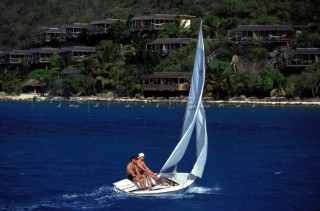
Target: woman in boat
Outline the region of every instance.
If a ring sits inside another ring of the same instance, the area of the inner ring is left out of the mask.
[[[137,159],[136,163],[140,174],[144,175],[147,179],[148,178],[150,186],[153,186],[152,179],[153,179],[157,182],[163,185],[168,186],[169,186],[169,184],[163,181],[155,175],[155,173],[150,170],[146,165],[144,161],[144,153],[139,153],[138,159]]]

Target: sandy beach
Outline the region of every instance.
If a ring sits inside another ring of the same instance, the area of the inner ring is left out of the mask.
[[[69,97],[51,97],[41,96],[37,94],[21,94],[18,96],[0,96],[0,101],[25,101],[48,102],[108,102],[131,103],[152,103],[157,104],[161,103],[164,104],[168,103],[179,104],[183,104],[187,102],[187,98],[182,99],[174,98],[167,99],[161,98],[131,98],[127,97],[117,98],[111,98],[96,96],[91,96]],[[298,100],[300,99],[288,100],[284,99],[278,100],[275,98],[257,99],[248,98],[244,99],[217,100],[208,99],[202,101],[206,105],[214,105],[219,106],[232,105],[240,107],[242,105],[253,106],[274,106],[278,105],[283,106],[307,106],[320,107],[320,99],[310,99]]]

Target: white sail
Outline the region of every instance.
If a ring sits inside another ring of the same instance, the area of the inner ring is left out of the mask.
[[[203,90],[205,78],[204,47],[202,31],[202,22],[201,20],[199,32],[197,48],[194,63],[191,85],[188,98],[188,102],[186,110],[181,139],[172,153],[160,171],[162,172],[171,167],[177,164],[182,158],[185,152],[190,140],[193,130],[196,125],[196,133],[197,159],[195,164],[191,172],[194,175],[198,177],[202,177],[202,175],[206,161],[207,153],[207,138],[206,121],[205,114],[203,106],[201,99],[202,99]]]

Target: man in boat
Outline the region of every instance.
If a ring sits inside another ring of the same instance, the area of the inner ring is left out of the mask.
[[[144,189],[146,188],[146,180],[144,175],[140,173],[136,164],[136,158],[135,156],[131,156],[130,161],[127,165],[127,166],[126,170],[128,174],[128,179],[134,182],[138,182],[141,188]]]
[[[138,169],[140,174],[142,174],[147,178],[148,178],[150,186],[152,186],[153,185],[152,180],[153,179],[157,182],[168,187],[169,185],[169,184],[163,181],[155,175],[155,173],[150,170],[146,165],[144,161],[144,153],[139,153],[138,158],[136,162]]]

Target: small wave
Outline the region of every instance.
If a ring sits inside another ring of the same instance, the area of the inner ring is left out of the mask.
[[[83,198],[88,197],[92,197],[99,196],[107,194],[112,194],[114,192],[112,187],[108,186],[103,186],[96,189],[89,193],[82,193],[76,194],[78,193],[66,194],[62,195],[62,198],[67,199]]]
[[[186,192],[187,193],[205,194],[213,194],[217,193],[222,190],[221,189],[219,185],[216,185],[212,188],[206,187],[194,186],[189,188]]]
[[[71,199],[76,198],[79,196],[76,194],[64,194],[62,197],[66,199]]]
[[[96,189],[91,192],[85,193],[68,193],[61,195],[52,196],[47,198],[42,199],[38,201],[28,205],[17,206],[13,206],[12,209],[25,209],[29,210],[36,209],[65,209],[69,210],[76,209],[102,209],[107,208],[113,205],[114,199],[123,199],[128,196],[118,194],[114,191],[113,187],[109,186],[102,186]]]

